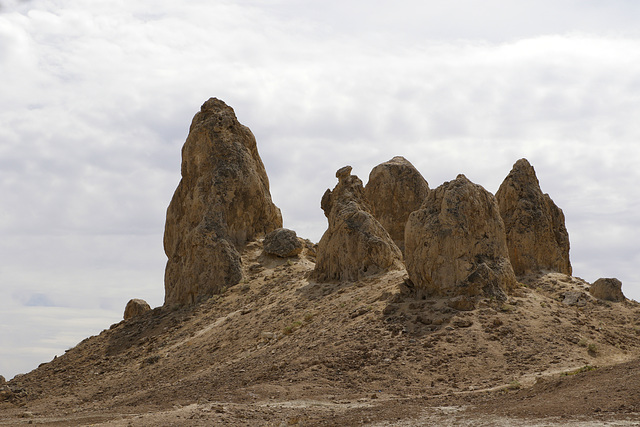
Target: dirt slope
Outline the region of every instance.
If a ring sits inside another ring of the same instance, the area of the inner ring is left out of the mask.
[[[637,302],[608,303],[591,299],[582,280],[557,273],[523,279],[517,291],[505,302],[486,299],[473,311],[455,311],[444,300],[418,299],[405,284],[406,271],[397,271],[359,283],[317,284],[307,279],[315,261],[306,249],[299,257],[286,260],[263,256],[260,243],[252,243],[243,254],[246,281],[201,304],[177,310],[157,308],[85,340],[63,355],[10,382],[0,398],[0,426],[31,422],[49,425],[161,425],[282,425],[418,425],[430,422],[442,425],[509,425],[524,416],[532,426],[538,417],[567,416],[590,419],[636,418],[638,410],[638,358],[640,346],[640,306]],[[600,367],[574,375],[560,376],[587,366]],[[615,398],[605,398],[599,390],[604,390]],[[632,361],[609,369],[604,367]]]

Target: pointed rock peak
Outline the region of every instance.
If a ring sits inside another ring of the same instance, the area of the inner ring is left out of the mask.
[[[516,275],[522,275],[541,270],[549,270],[567,274],[571,274],[572,270],[569,260],[569,239],[562,210],[558,208],[548,195],[543,194],[534,169],[527,160],[523,158],[517,161],[497,192],[496,197],[505,226],[510,259]]]
[[[504,181],[510,180],[514,182],[513,185],[521,186],[528,185],[533,185],[539,187],[539,182],[537,178],[536,173],[534,168],[529,162],[526,158],[521,158],[513,165],[512,169],[507,177]]]
[[[533,169],[533,168],[530,163],[526,158],[522,158],[518,160],[517,160],[515,164],[513,165],[513,169]]]
[[[194,116],[188,137],[182,149],[182,178],[167,210],[164,239],[164,246],[168,259],[165,275],[165,304],[186,304],[212,296],[222,289],[237,284],[242,278],[240,251],[246,243],[264,235],[275,229],[282,227],[281,211],[272,203],[266,171],[258,153],[255,138],[248,128],[239,123],[232,108],[219,99],[211,98],[203,104],[199,112]]]
[[[336,175],[339,181],[340,182],[344,180],[350,176],[351,175],[352,167],[347,165],[337,170]]]
[[[201,112],[209,110],[215,111],[224,110],[229,110],[233,112],[233,108],[229,106],[223,101],[217,98],[213,97],[207,100],[201,107]]]

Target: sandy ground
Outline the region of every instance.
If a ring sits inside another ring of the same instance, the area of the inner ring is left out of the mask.
[[[406,271],[397,271],[355,283],[317,284],[307,278],[315,262],[310,251],[288,260],[263,255],[258,243],[248,246],[243,259],[247,280],[222,294],[194,306],[178,309],[158,308],[136,318],[112,326],[95,337],[88,338],[63,355],[6,384],[0,397],[0,425],[107,425],[111,426],[184,425],[472,425],[476,426],[525,425],[632,425],[640,422],[640,305],[633,301],[614,303],[596,300],[588,294],[588,284],[578,278],[552,273],[520,278],[522,284],[506,301],[480,300],[473,311],[456,311],[443,299],[423,298],[406,285]]]

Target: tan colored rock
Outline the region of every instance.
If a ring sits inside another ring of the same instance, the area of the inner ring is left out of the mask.
[[[615,278],[600,278],[591,285],[589,291],[594,298],[615,302],[621,302],[626,299],[622,291],[622,285],[621,281]]]
[[[124,315],[124,320],[127,320],[131,318],[135,317],[144,313],[151,310],[149,304],[145,301],[141,299],[131,299],[127,304],[125,308]]]
[[[340,180],[333,191],[327,190],[322,198],[321,206],[328,219],[328,228],[317,246],[316,265],[311,277],[319,281],[355,281],[367,276],[402,268],[402,254],[387,232],[371,213],[365,199],[362,181],[356,176],[350,174],[351,167],[347,166],[338,170],[336,177]]]
[[[182,178],[168,208],[164,239],[164,246],[168,259],[165,275],[165,304],[188,304],[215,294],[226,288],[239,283],[242,278],[240,251],[244,244],[282,226],[280,210],[272,203],[266,171],[258,153],[255,138],[249,129],[238,122],[233,109],[218,99],[212,98],[205,102],[193,119],[187,139],[182,149]]]
[[[515,287],[516,280],[509,261],[503,222],[499,214],[498,206],[494,196],[479,185],[472,183],[463,175],[459,175],[454,181],[446,182],[436,189],[430,191],[421,208],[410,215],[405,229],[405,261],[410,279],[418,289],[422,290],[428,295],[455,297],[461,295],[471,297],[483,295],[505,298],[507,292]]]
[[[505,224],[510,260],[516,275],[522,275],[543,270],[548,270],[571,275],[572,269],[569,258],[570,245],[563,212],[551,199],[548,194],[542,194],[534,169],[526,159],[520,159],[514,165],[511,171],[501,185],[496,195],[501,215]]]
[[[278,256],[279,257],[294,257],[301,253],[303,249],[303,244],[297,236],[294,230],[283,228],[279,228],[267,234],[264,239],[263,244],[263,248],[265,253]]]
[[[407,220],[412,212],[419,209],[429,190],[428,183],[411,163],[403,157],[397,156],[390,160],[374,167],[369,176],[369,180],[365,188],[365,195],[374,216],[387,231],[398,247],[404,251],[404,233]]]

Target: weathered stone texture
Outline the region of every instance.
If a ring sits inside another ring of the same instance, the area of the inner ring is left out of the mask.
[[[124,315],[124,320],[127,320],[151,310],[149,304],[145,301],[141,299],[131,299],[127,304],[125,308]]]
[[[520,159],[514,165],[511,171],[499,188],[496,197],[505,226],[510,260],[516,275],[521,275],[542,270],[548,270],[571,275],[572,269],[569,258],[570,245],[563,212],[551,199],[548,194],[542,194],[534,169],[526,159]]]
[[[591,285],[589,291],[594,297],[603,300],[617,302],[621,302],[626,299],[622,291],[622,285],[621,281],[615,278],[600,278]]]
[[[397,156],[390,160],[377,166],[371,171],[368,182],[365,188],[365,195],[373,215],[387,231],[398,247],[404,251],[404,233],[407,220],[410,214],[419,208],[426,197],[429,190],[428,183],[411,163],[403,157]]]
[[[503,222],[494,196],[482,187],[469,181],[464,175],[460,175],[453,181],[447,182],[429,193],[421,208],[410,215],[405,229],[405,261],[411,281],[428,295],[433,295],[453,297],[460,295],[472,297],[483,295],[504,298],[506,293],[515,287],[516,279],[509,262]]]
[[[168,208],[164,239],[164,246],[168,259],[165,275],[165,304],[186,304],[220,292],[224,288],[237,284],[243,278],[239,251],[244,244],[282,226],[282,219],[279,209],[272,203],[267,174],[258,153],[255,138],[249,129],[238,122],[233,109],[218,99],[212,98],[205,102],[193,119],[187,139],[182,149],[182,178]]]
[[[387,232],[371,213],[365,199],[362,181],[356,176],[350,174],[351,166],[340,168],[336,174],[339,181],[333,191],[327,190],[322,198],[321,206],[328,219],[328,228],[318,245],[316,259],[316,264],[312,277],[319,281],[355,281],[367,276],[402,268],[402,254]]]
[[[303,249],[303,244],[297,236],[294,230],[283,228],[279,228],[267,234],[264,239],[263,244],[263,248],[265,253],[282,257],[294,257],[301,253]]]

